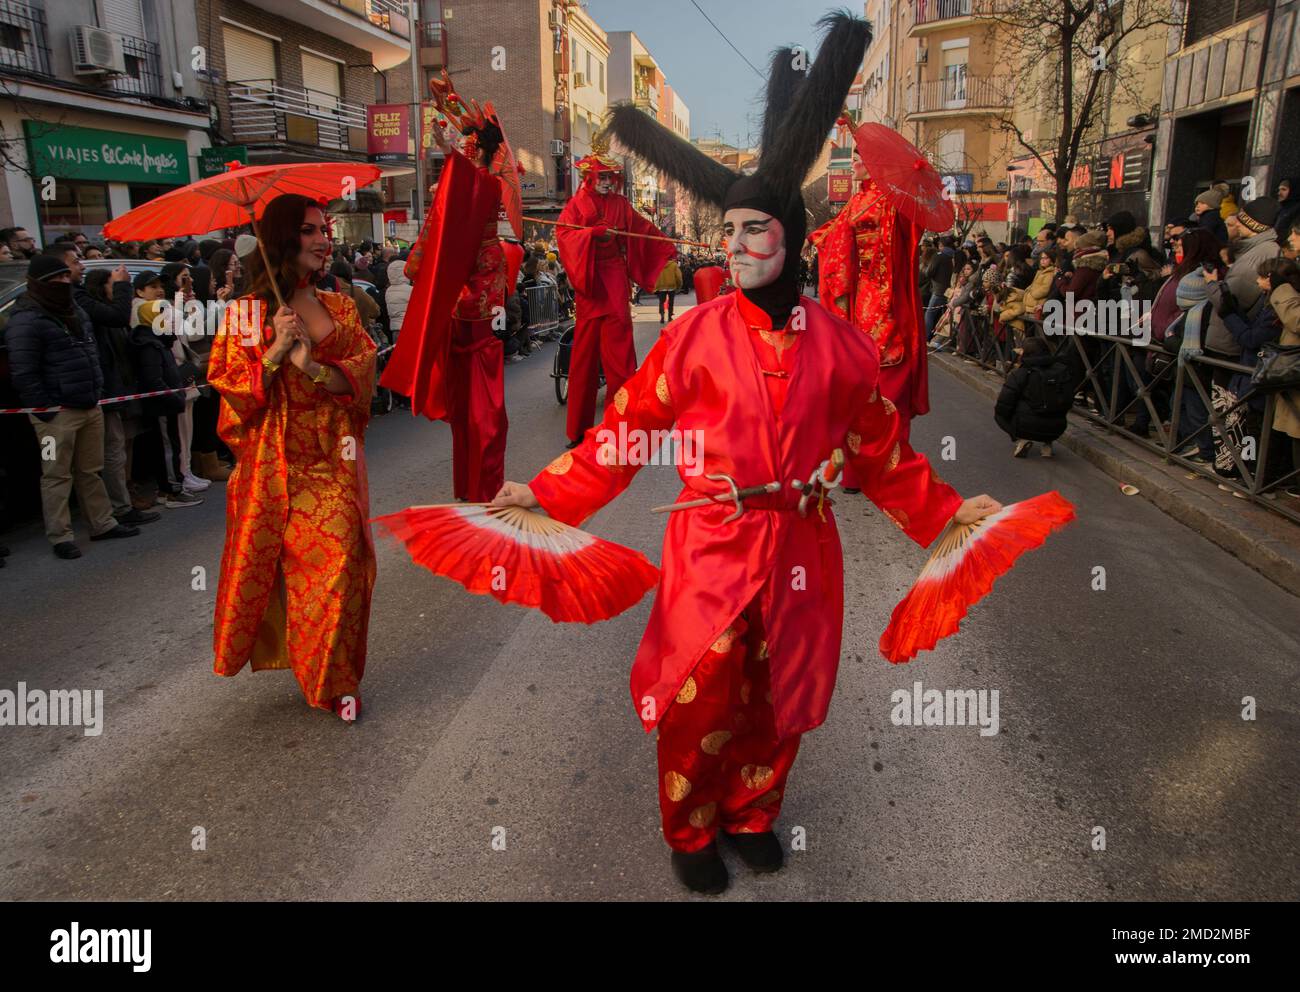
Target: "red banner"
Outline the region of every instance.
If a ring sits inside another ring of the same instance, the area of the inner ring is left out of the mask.
[[[834,203],[845,203],[852,197],[852,173],[841,174],[828,173],[828,201]]]
[[[367,149],[370,162],[386,162],[406,160],[409,156],[410,128],[410,110],[406,104],[378,104],[367,106]]]

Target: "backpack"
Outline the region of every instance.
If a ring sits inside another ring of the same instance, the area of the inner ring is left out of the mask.
[[[1072,372],[1065,363],[1057,362],[1045,368],[1030,368],[1024,394],[1025,399],[1034,413],[1045,415],[1063,415],[1068,413],[1072,407],[1076,386]]]

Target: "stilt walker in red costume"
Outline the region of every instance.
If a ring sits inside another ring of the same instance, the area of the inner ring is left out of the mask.
[[[480,503],[491,499],[503,481],[508,422],[504,398],[504,350],[493,329],[504,326],[511,267],[498,235],[498,215],[503,209],[517,233],[523,229],[516,166],[493,106],[465,106],[444,75],[430,85],[442,118],[433,135],[447,157],[424,231],[406,270],[414,286],[397,348],[380,382],[412,398],[412,412],[448,421],[453,433],[453,492],[457,499]],[[450,122],[464,137],[458,150],[440,129]]]
[[[658,592],[632,672],[632,700],[647,732],[657,727],[661,825],[678,879],[695,892],[720,893],[729,880],[715,840],[720,832],[754,871],[775,871],[783,864],[783,849],[773,830],[802,734],[824,722],[835,682],[843,622],[843,556],[833,513],[821,498],[845,456],[867,495],[914,541],[929,545],[950,520],[973,523],[1000,509],[987,495],[963,501],[906,442],[898,410],[882,394],[877,341],[799,292],[798,273],[806,216],[799,188],[825,143],[871,36],[866,21],[836,13],[823,20],[829,31],[807,79],[796,88],[795,53],[787,48],[774,55],[761,160],[755,175],[740,177],[630,106],[612,110],[610,128],[618,141],[701,200],[721,207],[735,292],[698,305],[667,326],[635,376],[612,390],[602,425],[525,485],[507,481],[494,505],[539,507],[570,525],[583,521],[628,487],[640,460],[619,449],[620,441],[675,427],[697,454],[678,465],[684,486],[667,524]]]
[[[591,153],[576,163],[582,177],[581,187],[561,212],[556,230],[560,257],[575,293],[576,319],[569,371],[567,434],[574,448],[594,421],[599,369],[604,369],[607,397],[612,396],[636,370],[637,365],[629,300],[631,280],[644,287],[654,287],[662,268],[675,256],[675,246],[650,222],[640,215],[621,192],[622,165],[604,154],[605,144],[596,140]]]

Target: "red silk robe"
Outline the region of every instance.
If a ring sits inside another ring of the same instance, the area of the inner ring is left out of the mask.
[[[838,215],[809,236],[819,252],[819,296],[821,304],[874,338],[880,353],[880,389],[899,409],[905,421],[929,411],[927,353],[923,340],[923,312],[916,279],[916,250],[922,230],[887,202],[878,186],[867,179]]]
[[[494,215],[483,227],[473,268],[455,306],[447,386],[447,416],[453,435],[453,490],[456,498],[476,502],[490,501],[503,484],[508,421],[504,398],[504,343],[493,333],[493,320],[505,320],[504,306],[507,292],[508,264],[503,245],[497,236],[497,222]]]
[[[560,258],[575,293],[576,321],[570,364],[567,428],[570,439],[577,440],[593,421],[598,383],[597,358],[605,374],[608,397],[637,370],[629,301],[630,289],[629,277],[642,287],[653,287],[666,262],[676,254],[672,242],[614,234],[611,241],[599,243],[592,228],[598,227],[662,237],[657,228],[635,211],[625,196],[614,193],[601,196],[585,184],[566,204],[556,229]]]
[[[412,292],[397,344],[380,379],[382,385],[412,399],[412,415],[421,414],[432,420],[450,419],[446,391],[451,359],[453,310],[462,298],[462,291],[478,264],[484,226],[495,221],[502,196],[501,182],[485,169],[477,167],[457,151],[448,155],[425,225],[404,270],[412,283]]]
[[[693,667],[751,601],[758,601],[766,628],[777,733],[783,738],[817,727],[826,717],[839,661],[843,608],[842,553],[832,511],[799,517],[793,479],[803,480],[838,447],[844,450],[866,493],[916,542],[929,545],[962,501],[899,436],[900,424],[895,406],[878,392],[879,371],[876,342],[806,297],[800,300],[806,320],[785,388],[773,395],[747,337],[754,310],[738,292],[692,308],[666,328],[637,374],[612,396],[601,427],[615,432],[679,429],[703,440],[702,470],[697,475],[678,465],[684,486],[678,501],[726,491],[704,475],[726,473],[741,487],[781,482],[780,492],[746,501],[746,512],[735,522],[723,523],[732,510],[728,503],[671,513],[664,538],[660,585],[631,675],[632,698],[649,731],[674,701]],[[558,457],[529,484],[543,507],[557,519],[577,525],[626,488],[639,466],[623,463],[594,430],[579,447]],[[784,396],[778,416],[774,396]]]
[[[363,442],[374,384],[375,345],[362,327],[353,301],[343,294],[319,292],[319,298],[334,320],[335,330],[312,348],[315,360],[338,370],[352,386],[349,394],[331,394],[286,361],[264,390],[261,360],[273,332],[267,322],[263,342],[247,347],[241,340],[237,317],[248,296],[228,307],[223,334],[213,340],[208,379],[221,396],[218,433],[236,455],[237,465],[226,486],[226,534],[214,618],[215,672],[232,677],[251,661],[254,669],[291,668],[309,704],[327,709],[343,695],[356,695],[365,666],[370,602],[375,576]]]

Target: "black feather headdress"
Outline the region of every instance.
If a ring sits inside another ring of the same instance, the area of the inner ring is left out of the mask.
[[[826,33],[812,67],[806,74],[801,70],[802,53],[787,47],[773,53],[766,95],[760,158],[752,179],[744,187],[764,189],[772,203],[788,204],[799,195],[804,178],[815,163],[840,112],[871,38],[870,24],[846,11],[835,11],[818,21]],[[692,197],[725,209],[729,190],[743,178],[631,105],[623,103],[610,109],[605,128],[622,146],[687,191]]]

